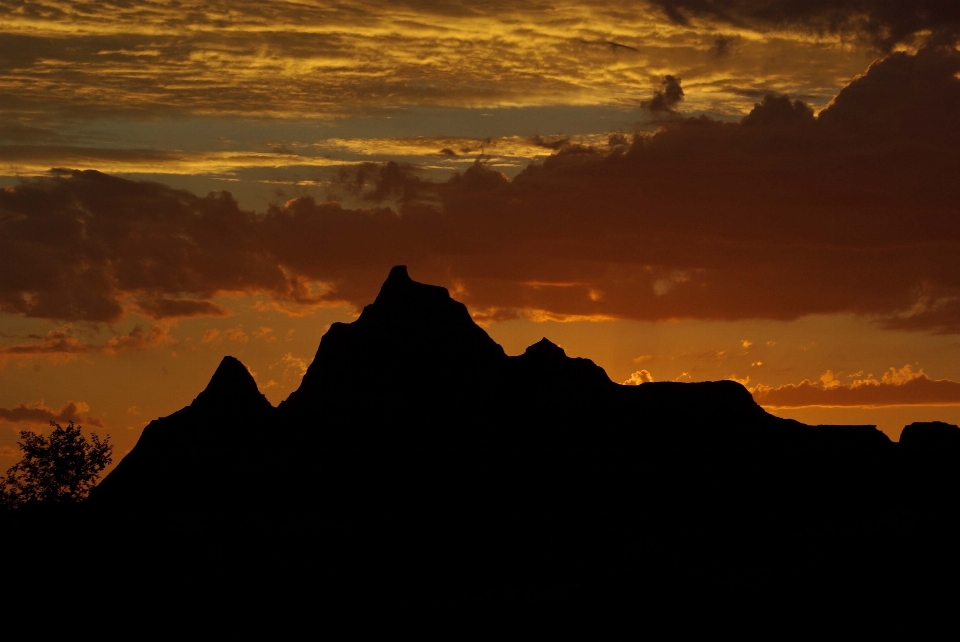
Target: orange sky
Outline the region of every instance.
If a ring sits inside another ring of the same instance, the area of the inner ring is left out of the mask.
[[[773,412],[813,423],[874,423],[894,438],[909,420],[960,421],[960,226],[956,225],[960,160],[960,13],[953,3],[925,0],[900,6],[841,0],[777,5],[749,0],[594,3],[425,2],[263,3],[226,0],[198,3],[0,2],[0,456],[13,463],[17,430],[72,420],[114,437],[120,455],[134,444],[145,423],[191,402],[225,353],[241,358],[274,404],[294,390],[328,323],[349,320],[373,297],[392,264],[407,263],[414,279],[446,286],[512,355],[544,336],[603,366],[614,381],[737,379]]]

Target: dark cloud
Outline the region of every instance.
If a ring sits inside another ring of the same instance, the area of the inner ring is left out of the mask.
[[[48,167],[65,161],[80,164],[87,163],[94,165],[112,162],[143,163],[158,163],[182,161],[185,155],[174,152],[154,150],[84,147],[61,145],[21,144],[0,145],[0,162],[4,161],[11,165],[24,164],[44,164]],[[29,130],[21,133],[25,136],[29,135]]]
[[[77,337],[69,326],[48,332],[45,336],[29,335],[30,342],[0,348],[0,358],[9,357],[42,357],[58,360],[70,359],[82,354],[99,353],[115,354],[122,351],[143,349],[154,346],[164,341],[172,341],[164,328],[157,326],[146,328],[137,324],[129,333],[114,333],[105,343],[92,343]]]
[[[923,141],[960,142],[960,83],[960,52],[952,48],[929,48],[921,49],[915,56],[899,51],[873,64],[866,73],[853,80],[834,100],[819,118],[826,124],[833,125],[845,132],[874,137],[887,136],[911,137]]]
[[[719,58],[729,55],[733,49],[735,43],[739,41],[740,37],[720,34],[714,38],[712,46],[710,50],[712,54]]]
[[[629,144],[627,137],[621,132],[617,132],[609,135],[608,138],[608,146],[612,148],[621,146],[625,146]]]
[[[638,319],[793,319],[807,314],[852,313],[873,317],[894,328],[950,332],[960,329],[960,240],[955,207],[960,201],[958,127],[958,52],[931,48],[914,55],[893,54],[853,82],[815,119],[807,106],[784,96],[768,96],[739,124],[671,116],[655,134],[600,150],[570,144],[511,179],[481,161],[442,184],[424,180],[412,166],[367,164],[344,170],[336,187],[366,205],[358,210],[301,197],[259,214],[242,210],[226,192],[202,197],[151,183],[127,181],[88,171],[28,181],[0,193],[0,310],[13,313],[63,319],[116,320],[130,306],[159,316],[220,311],[200,305],[220,292],[262,292],[285,304],[310,305],[341,300],[357,306],[370,302],[391,265],[406,263],[415,279],[451,286],[481,319],[615,317]]]
[[[368,163],[342,168],[334,179],[334,186],[331,193],[335,197],[342,194],[359,197],[363,200],[379,203],[387,201],[402,205],[421,199],[425,199],[436,190],[435,184],[420,178],[416,172],[416,168],[391,161],[384,164]]]
[[[662,87],[654,91],[653,97],[648,101],[642,102],[642,107],[656,114],[667,112],[672,112],[677,105],[683,100],[684,92],[681,86],[681,79],[671,75],[667,75],[662,78]]]
[[[781,94],[775,90],[763,85],[759,85],[754,87],[748,87],[732,85],[721,83],[716,84],[712,83],[706,83],[709,85],[715,86],[722,92],[733,95],[757,99],[762,99],[769,95],[774,96],[780,96]],[[790,96],[794,99],[805,101],[818,98],[814,96],[800,94]]]
[[[960,383],[949,380],[932,380],[922,371],[914,373],[908,365],[900,369],[890,368],[879,380],[872,375],[844,386],[829,372],[817,381],[805,380],[799,384],[789,384],[775,388],[760,386],[753,390],[753,398],[761,405],[769,407],[842,406],[936,405],[960,404]]]
[[[638,52],[639,50],[635,47],[611,41],[607,41],[603,43],[603,44],[609,47],[612,53],[627,52]]]
[[[553,150],[559,150],[570,144],[570,137],[562,136],[544,138],[539,135],[536,135],[530,138],[531,143],[540,147]]]
[[[610,52],[615,54],[625,52],[635,53],[640,51],[635,47],[611,41],[589,41],[580,39],[581,44],[589,46],[600,46],[609,48]]]
[[[1,311],[37,317],[111,322],[123,317],[125,297],[134,294],[141,308],[167,317],[172,310],[168,298],[208,299],[217,290],[263,289],[278,292],[289,288],[290,281],[272,257],[261,256],[255,244],[256,215],[240,210],[231,195],[224,193],[200,197],[153,183],[132,182],[89,171],[30,181],[0,191],[0,306]]]
[[[190,299],[180,299],[159,298],[146,301],[140,308],[150,316],[157,319],[181,317],[202,316],[226,316],[230,312],[226,309],[209,301]]]
[[[0,421],[15,423],[28,423],[48,425],[52,421],[59,423],[73,422],[90,426],[102,428],[103,424],[100,420],[85,413],[89,412],[88,404],[81,402],[69,402],[59,410],[49,408],[42,401],[34,404],[27,405],[21,403],[10,409],[0,407]]]
[[[744,26],[766,30],[803,29],[816,33],[832,33],[859,38],[882,50],[889,51],[898,43],[910,42],[922,37],[929,31],[932,43],[954,42],[960,34],[960,4],[952,0],[920,0],[900,1],[866,0],[784,0],[773,2],[766,0],[650,0],[652,4],[660,7],[669,19],[681,24],[689,24],[691,18],[702,18],[740,27]]]
[[[59,140],[61,136],[55,132],[49,129],[28,124],[13,122],[4,122],[0,124],[0,142],[19,144],[24,144],[47,143]]]
[[[97,346],[82,341],[68,331],[62,330],[55,330],[50,332],[45,336],[31,335],[27,338],[34,340],[34,342],[0,348],[0,355],[7,356],[69,356],[93,352],[97,350]]]
[[[772,126],[791,127],[813,124],[814,120],[814,114],[812,109],[800,100],[790,101],[789,97],[780,95],[769,94],[764,97],[762,103],[757,103],[749,114],[742,119],[741,124],[745,127],[768,127]]]

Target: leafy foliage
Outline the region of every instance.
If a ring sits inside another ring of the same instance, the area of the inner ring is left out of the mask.
[[[0,503],[13,509],[34,502],[55,503],[74,503],[85,499],[96,483],[100,473],[112,462],[113,446],[108,435],[102,442],[96,433],[92,433],[89,441],[81,434],[81,428],[72,422],[65,428],[51,421],[54,428],[49,438],[31,431],[21,431],[18,444],[23,454],[22,459],[7,471],[0,497]]]

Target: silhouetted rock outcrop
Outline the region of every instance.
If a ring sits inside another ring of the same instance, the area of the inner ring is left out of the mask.
[[[931,422],[915,422],[906,426],[901,433],[900,443],[903,447],[912,448],[919,448],[946,449],[960,448],[960,427],[955,425],[937,421]]]

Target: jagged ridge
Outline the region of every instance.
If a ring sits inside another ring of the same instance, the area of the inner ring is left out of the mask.
[[[756,404],[747,390],[735,382],[663,383],[623,386],[615,383],[590,359],[568,357],[563,349],[544,338],[512,358],[471,318],[465,306],[451,298],[446,288],[414,282],[403,265],[392,269],[378,295],[351,324],[335,323],[324,336],[300,387],[274,410],[240,360],[225,356],[205,389],[190,406],[148,425],[136,447],[97,489],[98,502],[121,496],[130,501],[185,501],[185,497],[229,496],[244,487],[244,501],[272,502],[278,490],[303,497],[319,492],[322,484],[340,484],[360,469],[369,470],[368,485],[388,474],[408,475],[418,468],[460,480],[479,459],[465,460],[451,469],[434,458],[414,464],[408,457],[400,474],[396,455],[375,455],[382,448],[537,448],[754,447],[883,446],[890,441],[872,427],[812,427],[769,415]],[[339,447],[350,447],[355,455],[331,454]],[[424,481],[424,494],[433,482]]]

